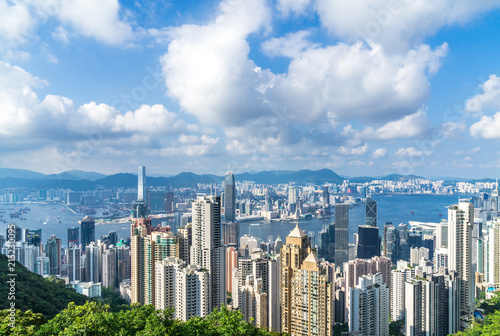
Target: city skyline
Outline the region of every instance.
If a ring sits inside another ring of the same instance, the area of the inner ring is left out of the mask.
[[[500,4],[494,1],[473,2],[463,1],[360,1],[355,4],[333,0],[219,1],[174,1],[166,3],[118,1],[105,2],[59,1],[48,2],[0,2],[0,19],[11,24],[0,26],[0,167],[29,169],[53,175],[70,169],[97,170],[103,173],[132,172],[139,163],[146,165],[152,174],[189,172],[222,174],[229,170],[235,172],[280,169],[314,169],[329,168],[343,175],[383,175],[392,173],[475,178],[493,177],[500,164],[496,142],[500,139],[500,69],[497,63]]]

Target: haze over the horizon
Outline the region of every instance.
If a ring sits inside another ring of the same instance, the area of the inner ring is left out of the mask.
[[[73,169],[110,174],[135,171],[138,165],[147,165],[149,175],[176,174],[186,171],[222,175],[228,170],[240,173],[248,171],[318,169],[327,168],[346,176],[381,176],[394,173],[436,177],[443,176],[473,178],[496,177],[500,162],[500,64],[497,59],[500,52],[500,1],[490,0],[477,1],[457,0],[432,1],[388,0],[350,2],[337,0],[298,0],[150,1],[53,0],[40,2],[0,0],[0,31],[0,167],[26,169],[52,175]]]

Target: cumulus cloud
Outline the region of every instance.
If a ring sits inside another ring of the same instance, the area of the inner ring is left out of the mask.
[[[60,23],[52,34],[53,38],[66,44],[69,42],[69,28],[74,34],[78,34],[95,39],[100,42],[111,45],[122,45],[130,41],[135,37],[131,24],[121,19],[121,7],[118,0],[59,0],[37,1],[24,0],[16,1],[0,0],[0,53],[10,58],[25,53],[18,50],[19,47],[31,40],[35,40],[33,34],[40,25],[51,19],[56,19]]]
[[[482,116],[479,121],[471,125],[470,130],[471,135],[476,138],[480,138],[488,140],[495,140],[500,139],[500,112],[498,112],[493,116]]]
[[[399,148],[395,153],[396,156],[405,157],[411,157],[409,158],[426,156],[432,155],[430,151],[422,151],[418,150],[413,147],[409,147],[407,148]]]
[[[338,37],[352,40],[363,39],[371,43],[377,43],[383,45],[388,50],[407,50],[427,37],[436,33],[441,27],[446,26],[465,23],[480,14],[492,9],[499,8],[500,2],[493,0],[478,1],[460,0],[444,0],[440,1],[430,0],[415,1],[409,0],[394,1],[390,0],[359,0],[355,1],[333,0],[316,0],[316,7],[321,23]]]
[[[446,122],[448,123],[444,123],[441,127],[441,131],[444,137],[447,138],[454,138],[458,137],[462,134],[466,127],[465,123],[463,122]]]
[[[386,156],[387,152],[388,151],[384,148],[378,148],[373,152],[371,156],[375,159],[384,158]]]
[[[248,1],[223,1],[220,5],[220,14],[214,22],[205,26],[191,25],[184,25],[171,31],[172,40],[169,45],[168,51],[161,59],[162,67],[168,94],[179,102],[181,108],[206,123],[216,123],[224,125],[237,124],[256,117],[262,114],[262,92],[272,77],[270,73],[259,68],[248,57],[250,48],[246,40],[248,35],[263,28],[270,21],[270,11],[264,0]]]
[[[312,1],[310,0],[278,0],[277,3],[277,8],[280,13],[285,17],[289,16],[291,14],[299,15],[304,13]]]
[[[283,56],[293,58],[299,57],[302,52],[307,49],[311,48],[318,47],[318,44],[314,44],[307,40],[310,35],[311,35],[311,31],[299,31],[294,33],[290,33],[283,37],[279,38],[272,38],[262,43],[261,47],[264,53],[269,56],[274,57],[279,56]]]
[[[58,7],[57,16],[64,23],[69,25],[82,35],[93,38],[104,43],[114,45],[120,45],[130,40],[133,36],[132,26],[120,19],[120,5],[118,0],[69,0],[67,1],[61,1]]]
[[[500,78],[495,75],[490,75],[489,79],[480,85],[483,92],[474,96],[466,101],[465,111],[472,112],[481,115],[484,109],[500,109]]]
[[[414,137],[420,135],[428,129],[429,123],[426,114],[423,110],[421,110],[413,114],[406,116],[399,120],[389,122],[383,126],[377,129],[370,127],[365,128],[360,135],[361,137],[369,139],[384,140]]]
[[[361,43],[350,45],[341,43],[333,46],[305,50],[299,57],[292,60],[287,74],[279,78],[265,96],[277,106],[286,106],[286,117],[299,120],[303,123],[316,122],[321,119],[329,112],[335,116],[335,120],[341,121],[356,118],[364,122],[376,123],[385,122],[408,115],[419,108],[429,95],[428,75],[434,73],[440,65],[440,61],[447,53],[446,43],[434,50],[424,45],[404,56],[388,55],[379,47],[370,48]]]

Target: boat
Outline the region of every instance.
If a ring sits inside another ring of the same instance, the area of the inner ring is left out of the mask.
[[[414,215],[414,211],[411,211],[411,215]]]
[[[442,216],[442,213],[439,213],[439,216]]]

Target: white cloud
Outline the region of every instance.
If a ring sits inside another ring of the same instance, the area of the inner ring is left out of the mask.
[[[340,38],[355,40],[361,38],[373,43],[382,44],[386,50],[407,50],[427,37],[436,33],[441,27],[446,26],[465,23],[480,14],[500,7],[500,3],[495,0],[476,1],[462,0],[423,0],[419,1],[407,0],[358,0],[354,1],[334,0],[316,0],[316,7],[322,24]]]
[[[430,151],[422,151],[418,150],[413,147],[409,147],[407,148],[399,148],[395,153],[396,156],[405,157],[411,157],[409,158],[426,156],[432,155]]]
[[[385,148],[378,148],[373,152],[371,156],[375,159],[383,158],[386,157],[387,151]]]
[[[131,25],[120,18],[122,9],[118,0],[54,0],[40,1],[24,0],[16,1],[0,0],[0,53],[11,59],[20,55],[27,57],[27,53],[19,50],[18,48],[29,41],[36,41],[34,32],[40,25],[54,18],[58,20],[60,24],[52,34],[53,38],[66,44],[69,42],[67,28],[71,28],[77,34],[96,39],[100,42],[111,45],[122,45],[134,39],[134,32]],[[53,61],[55,57],[50,57],[48,61]]]
[[[288,34],[284,37],[278,38],[272,38],[262,43],[261,47],[264,53],[269,56],[273,57],[278,56],[283,56],[291,58],[299,57],[302,52],[307,49],[311,48],[318,47],[318,44],[314,44],[310,42],[307,38],[311,35],[311,31],[300,31]]]
[[[179,102],[181,108],[206,123],[220,124],[224,125],[237,124],[265,113],[261,107],[262,101],[262,92],[272,78],[271,74],[258,68],[248,57],[250,48],[245,38],[251,33],[256,32],[268,24],[270,17],[270,11],[264,0],[246,1],[239,1],[223,1],[220,5],[220,14],[214,22],[204,26],[184,25],[171,31],[172,40],[169,45],[168,51],[161,59],[168,94]]]
[[[500,109],[500,78],[495,75],[490,75],[489,79],[480,85],[483,93],[475,95],[475,96],[467,100],[466,102],[465,111],[472,112],[481,115],[484,109]]]
[[[369,148],[367,144],[364,144],[364,145],[356,147],[350,148],[347,146],[340,146],[338,150],[339,153],[345,155],[351,155],[360,156],[366,154],[369,150]]]
[[[445,138],[456,138],[460,136],[465,129],[466,127],[465,123],[461,122],[448,122],[443,124],[442,123],[441,130],[442,133]]]
[[[157,104],[152,106],[147,105],[143,105],[134,112],[130,111],[124,114],[119,114],[114,117],[112,129],[115,131],[122,131],[161,134],[167,134],[178,129],[183,124],[179,122],[175,113],[169,111],[162,105]]]
[[[493,116],[482,116],[479,121],[471,125],[470,130],[471,135],[476,138],[480,138],[488,140],[493,140],[500,139],[500,112],[498,112]]]
[[[81,34],[87,37],[91,37],[103,43],[114,45],[120,45],[130,40],[133,36],[133,32],[131,26],[127,23],[120,20],[120,5],[118,0],[69,0],[67,1],[62,1],[57,14],[60,20],[64,23],[68,24],[74,28]]]
[[[26,42],[28,34],[30,34],[34,25],[27,5],[22,2],[13,2],[5,0],[0,0],[0,52],[4,53],[8,50]]]
[[[278,0],[277,3],[277,8],[279,12],[281,12],[282,16],[286,17],[290,15],[290,14],[294,14],[299,15],[304,13],[311,2],[311,0]]]
[[[317,122],[330,112],[330,116],[334,115],[334,120],[341,122],[353,118],[357,118],[364,122],[385,122],[403,117],[419,109],[429,95],[429,84],[427,76],[436,71],[440,64],[441,58],[445,56],[448,50],[446,43],[434,50],[425,45],[409,52],[404,56],[388,55],[379,47],[368,48],[361,43],[350,45],[340,43],[334,46],[306,50],[299,57],[292,60],[287,74],[276,79],[273,87],[266,92],[266,98],[278,108],[286,108],[286,118],[304,123]]]
[[[393,139],[414,137],[420,135],[428,129],[429,123],[426,114],[422,109],[414,114],[406,116],[399,120],[389,122],[383,126],[377,129],[370,127],[365,128],[360,135],[361,137],[369,139],[386,140]]]
[[[482,151],[482,148],[480,147],[476,147],[468,151],[469,154],[473,154],[478,153]]]

